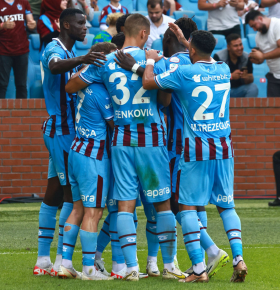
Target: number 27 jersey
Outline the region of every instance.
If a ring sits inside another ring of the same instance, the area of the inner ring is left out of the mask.
[[[90,84],[94,82],[103,82],[107,89],[112,100],[114,112],[114,121],[115,125],[112,146],[131,146],[142,147],[165,146],[166,144],[164,128],[159,113],[157,102],[157,90],[146,91],[142,86],[142,79],[138,75],[120,68],[114,60],[115,56],[115,51],[107,56],[107,62],[101,68],[91,65],[82,72],[79,76],[85,83]],[[130,53],[141,67],[145,67],[146,63],[145,51],[137,47],[129,47],[122,50],[126,53]],[[156,73],[160,73],[165,71],[165,65],[163,61],[161,66]]]
[[[227,159],[233,157],[233,153],[229,115],[230,85],[230,71],[228,66],[222,62],[213,63],[209,62],[197,62],[192,65],[185,65],[179,66],[175,69],[156,76],[155,80],[159,87],[163,89],[173,89],[176,93],[182,106],[184,121],[184,158],[186,162],[219,159]]]

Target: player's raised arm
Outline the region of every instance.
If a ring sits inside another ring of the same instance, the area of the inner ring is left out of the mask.
[[[154,71],[154,66],[155,62],[159,61],[163,56],[159,56],[156,50],[148,50],[150,51],[146,51],[146,67],[143,76],[142,80],[143,88],[147,90],[159,89],[157,88],[159,88],[154,79],[154,74],[153,69]]]

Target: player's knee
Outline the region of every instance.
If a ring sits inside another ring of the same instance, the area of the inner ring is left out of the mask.
[[[224,208],[217,206],[216,206],[219,213],[220,214],[224,211],[229,209],[233,209],[231,208]]]
[[[170,199],[160,202],[154,203],[153,204],[157,212],[166,211],[167,211],[171,210]]]

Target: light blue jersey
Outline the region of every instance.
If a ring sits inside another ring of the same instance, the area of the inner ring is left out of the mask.
[[[106,89],[103,84],[96,83],[78,92],[77,103],[76,124],[75,122],[76,130],[76,137],[72,144],[71,149],[83,155],[100,160],[103,158],[108,158],[110,146],[110,139],[106,121],[113,119],[114,114],[110,97]]]
[[[230,72],[229,68],[225,63],[221,62],[214,63],[201,61],[191,65],[174,66],[172,69],[155,77],[155,81],[161,89],[173,89],[179,98],[183,110],[184,120],[184,158],[186,162],[219,159],[225,159],[233,157],[233,151],[231,139],[231,133],[229,117],[230,83]]]
[[[77,67],[68,72],[54,75],[50,72],[49,65],[50,61],[54,59],[68,59],[76,57],[75,52],[74,54],[73,49],[70,53],[59,39],[53,39],[53,41],[48,44],[42,56],[42,66],[43,70],[42,74],[44,95],[47,111],[50,117],[43,123],[43,132],[48,136],[53,137],[55,133],[58,135],[67,135],[75,133],[74,118],[75,120],[76,94],[68,94],[65,90],[65,86],[72,75],[78,71],[79,67]]]
[[[103,82],[105,85],[111,97],[114,110],[114,117],[115,127],[112,145],[117,146],[151,147],[164,146],[166,145],[164,126],[159,114],[157,103],[157,90],[145,91],[142,86],[142,79],[136,74],[125,70],[119,67],[114,60],[115,56],[115,52],[107,55],[107,62],[101,68],[91,65],[82,72],[79,77],[83,81],[88,84],[95,82]],[[130,54],[144,68],[146,64],[146,60],[145,51],[137,47],[126,47],[123,51]],[[165,72],[165,63],[161,62],[162,69],[158,69],[157,73]]]

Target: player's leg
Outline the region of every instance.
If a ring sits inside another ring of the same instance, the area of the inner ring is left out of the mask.
[[[216,160],[216,164],[215,175],[216,176],[212,194],[210,202],[216,205],[224,224],[224,228],[228,237],[230,245],[232,251],[234,271],[231,280],[233,282],[243,282],[247,274],[247,269],[246,265],[243,260],[243,253],[241,235],[241,223],[239,218],[234,208],[233,190],[234,178],[234,158],[229,158],[231,159]]]
[[[274,153],[273,158],[273,168],[275,177],[276,187],[276,198],[273,202],[269,202],[268,205],[271,206],[280,206],[280,151],[278,151]]]
[[[120,243],[127,265],[127,273],[123,280],[138,281],[139,279],[139,272],[136,254],[137,249],[136,242],[136,231],[134,221],[134,215],[133,215],[135,208],[136,200],[139,194],[138,189],[138,179],[135,168],[134,155],[135,148],[129,147],[123,147],[117,146],[112,148],[112,167],[115,180],[113,198],[118,201],[118,206],[117,229]]]

